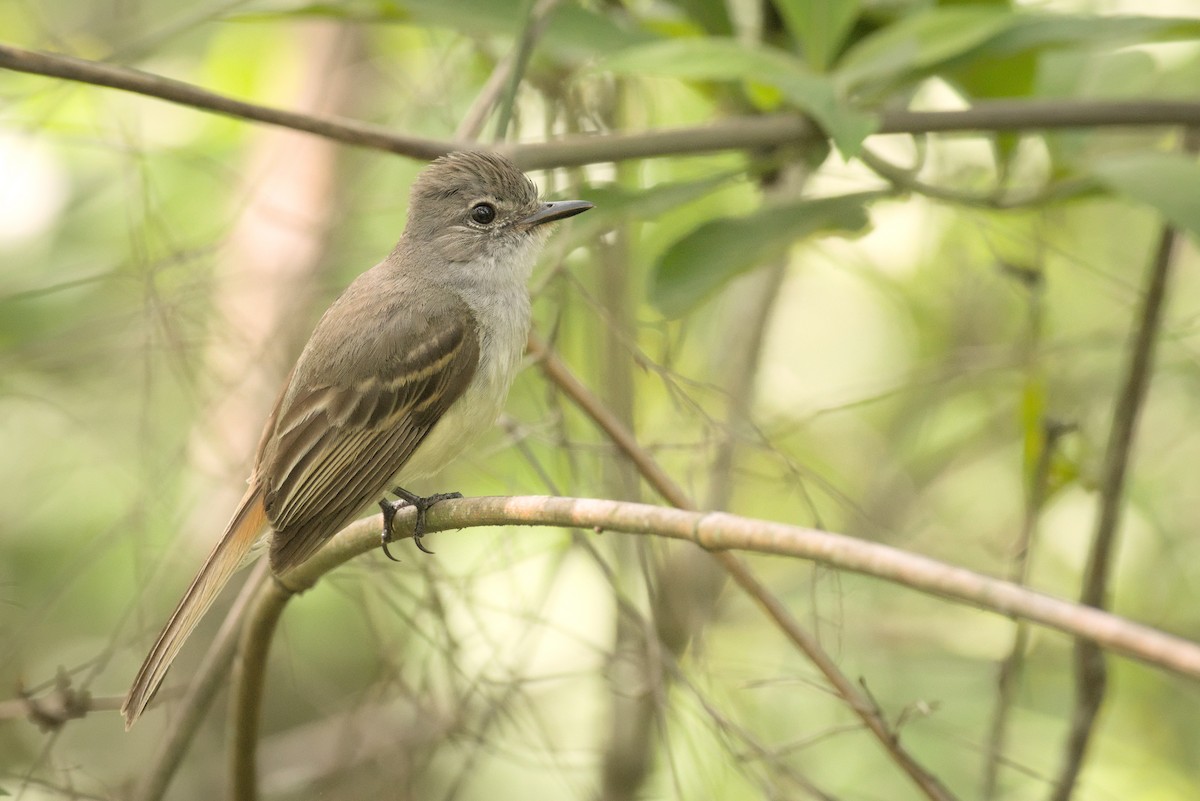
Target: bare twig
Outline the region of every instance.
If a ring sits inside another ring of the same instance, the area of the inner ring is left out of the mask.
[[[1135,330],[1130,341],[1128,361],[1114,412],[1103,464],[1100,486],[1098,520],[1084,576],[1080,602],[1092,607],[1105,608],[1127,473],[1138,419],[1147,393],[1156,343],[1164,313],[1167,289],[1178,232],[1173,226],[1165,225],[1160,235]],[[1074,791],[1106,692],[1107,671],[1103,651],[1093,642],[1081,638],[1075,645],[1075,704],[1063,762],[1051,796],[1053,801],[1068,801]]]
[[[19,685],[17,698],[0,703],[0,720],[25,718],[44,732],[57,731],[69,721],[81,718],[93,711],[119,709],[122,698],[95,698],[85,689],[73,687],[71,674],[61,666],[53,682],[53,689],[49,694],[41,697]]]
[[[1010,197],[1001,186],[985,194],[976,194],[929,184],[918,179],[914,172],[896,165],[879,156],[868,148],[864,148],[857,156],[864,164],[898,189],[950,204],[974,208],[1001,210],[1009,210],[1045,204],[1054,201],[1062,201],[1089,191],[1093,186],[1092,182],[1081,178],[1063,179],[1034,191]]]
[[[503,100],[499,107],[494,139],[501,143],[506,138],[512,117],[520,84],[536,42],[542,35],[550,20],[550,15],[561,0],[526,0],[525,22],[521,35],[512,52],[510,73]]]
[[[876,707],[861,695],[856,686],[844,676],[833,660],[828,657],[815,639],[807,634],[741,561],[731,554],[713,554],[718,562],[774,621],[781,630],[822,672],[852,709],[875,735],[889,754],[932,800],[951,798],[947,790],[905,750],[880,716]],[[637,467],[640,473],[663,498],[680,510],[696,510],[694,503],[669,477],[608,408],[574,377],[566,366],[532,333],[527,348],[538,359],[545,374],[600,427]]]
[[[497,64],[457,128],[454,138],[459,141],[472,141],[478,139],[488,115],[496,105],[500,97],[523,73],[532,47],[540,37],[549,21],[549,15],[561,0],[541,0],[531,10],[521,37]]]
[[[241,101],[182,82],[138,70],[90,61],[62,55],[35,52],[0,43],[0,67],[132,92],[236,118],[260,122],[306,132],[354,145],[391,152],[418,159],[432,159],[454,148],[454,143],[397,134],[379,126],[333,117],[289,111]]]
[[[898,736],[888,723],[878,707],[857,684],[849,680],[816,639],[801,626],[780,601],[759,583],[747,566],[732,553],[723,551],[713,554],[734,580],[776,623],[816,666],[833,686],[838,695],[847,702],[892,758],[927,797],[935,801],[947,801],[956,798],[939,780],[916,761],[901,744]]]
[[[189,687],[180,712],[168,728],[158,751],[151,760],[133,797],[137,801],[158,801],[163,797],[215,695],[222,685],[234,658],[242,623],[246,618],[251,601],[266,578],[268,570],[266,560],[262,560],[248,578],[210,646]]]
[[[537,362],[545,375],[594,421],[636,467],[642,476],[658,494],[674,507],[686,510],[695,510],[696,506],[683,490],[667,475],[653,458],[641,447],[632,434],[610,410],[576,378],[556,354],[535,334],[531,333],[527,345],[527,351]]]
[[[1012,645],[1008,654],[1000,663],[997,673],[997,694],[987,743],[984,750],[985,762],[982,798],[987,801],[995,796],[1007,731],[1009,715],[1029,638],[1029,625],[1023,621],[1017,621]],[[1015,557],[1009,575],[1010,580],[1022,586],[1026,585],[1033,539],[1049,490],[1050,472],[1060,439],[1070,430],[1067,425],[1043,420],[1041,445],[1028,485],[1028,495]]]

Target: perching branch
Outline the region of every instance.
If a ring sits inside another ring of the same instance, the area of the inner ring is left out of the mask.
[[[701,513],[634,503],[558,497],[528,496],[477,498],[442,502],[429,511],[427,522],[429,532],[484,526],[515,525],[555,526],[658,536],[689,541],[713,551],[739,550],[808,559],[830,567],[877,577],[915,590],[1012,617],[1026,619],[1093,642],[1103,648],[1185,676],[1200,679],[1200,645],[1100,610],[1052,597],[1004,581],[881,544],[812,529],[718,513]],[[313,586],[323,575],[352,558],[377,548],[381,517],[373,516],[353,523],[329,541],[314,557],[261,590],[254,601],[248,625],[257,627],[256,637],[264,644],[271,638],[271,624],[290,598],[283,585],[298,593]],[[234,692],[239,695],[261,682],[266,647],[245,655]],[[258,711],[240,703],[235,709],[237,727],[253,732]],[[235,776],[254,777],[254,749],[246,749]],[[402,510],[395,521],[405,537],[412,524],[412,510]],[[252,789],[239,788],[237,799],[254,798]],[[243,731],[238,741],[253,742]],[[259,699],[250,691],[245,697]]]
[[[346,119],[294,112],[241,101],[186,83],[134,69],[0,44],[0,68],[128,91],[232,117],[292,128],[353,145],[427,160],[462,147],[479,147],[474,143],[431,139],[395,133],[382,127]],[[671,129],[638,133],[571,136],[548,142],[498,147],[525,169],[542,169],[673,155],[770,148],[806,140],[820,133],[808,119],[796,113],[733,118],[702,127]],[[1032,130],[1099,127],[1200,126],[1200,103],[1161,101],[1074,101],[1059,99],[1044,101],[989,101],[964,110],[929,112],[891,110],[881,113],[878,132],[910,134]]]
[[[1128,620],[1099,609],[1055,598],[1005,581],[882,544],[825,531],[716,512],[702,513],[649,505],[602,500],[539,496],[476,498],[443,502],[428,512],[429,531],[508,525],[556,526],[657,536],[689,541],[712,551],[736,550],[806,559],[834,568],[876,577],[914,590],[1008,616],[1025,619],[1094,642],[1103,648],[1185,676],[1200,679],[1200,644]],[[377,515],[349,526],[308,562],[282,577],[285,585],[298,592],[308,588],[332,568],[377,546],[381,521]],[[403,516],[397,518],[401,531],[410,518]]]

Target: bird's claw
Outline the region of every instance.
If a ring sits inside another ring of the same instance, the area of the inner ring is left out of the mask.
[[[383,530],[381,536],[381,547],[387,557],[393,561],[400,561],[390,553],[388,546],[392,539],[392,528],[397,510],[411,505],[416,511],[413,532],[413,540],[418,549],[425,553],[431,554],[435,553],[424,545],[422,539],[425,533],[426,513],[433,505],[444,500],[459,499],[463,497],[460,492],[440,493],[425,497],[418,496],[400,487],[395,487],[392,491],[397,497],[396,502],[381,498],[379,505],[383,513]]]

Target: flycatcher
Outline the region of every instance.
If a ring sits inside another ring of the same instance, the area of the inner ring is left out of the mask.
[[[593,208],[587,201],[540,202],[534,185],[506,157],[484,152],[457,152],[438,159],[422,172],[412,188],[407,229],[388,258],[358,277],[322,316],[287,380],[261,435],[246,495],[144,661],[121,708],[128,728],[141,716],[182,645],[234,572],[259,552],[257,546],[269,546],[270,567],[277,575],[305,561],[328,539],[392,485],[400,502],[379,501],[385,512],[384,549],[395,509],[411,503],[418,511],[415,539],[420,548],[425,509],[447,495],[419,497],[402,488],[406,483],[439,470],[497,419],[525,348],[531,305],[525,285],[544,240],[548,224]]]

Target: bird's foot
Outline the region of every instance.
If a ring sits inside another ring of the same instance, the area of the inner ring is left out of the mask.
[[[391,492],[397,496],[396,502],[381,498],[379,505],[383,514],[383,530],[381,536],[381,546],[386,556],[393,561],[400,561],[390,554],[388,546],[392,539],[392,527],[397,511],[407,506],[412,506],[417,511],[413,532],[413,539],[418,549],[427,554],[434,554],[421,541],[425,533],[426,513],[433,505],[444,500],[460,499],[464,496],[459,492],[440,493],[425,497],[418,496],[400,487],[394,487]]]

